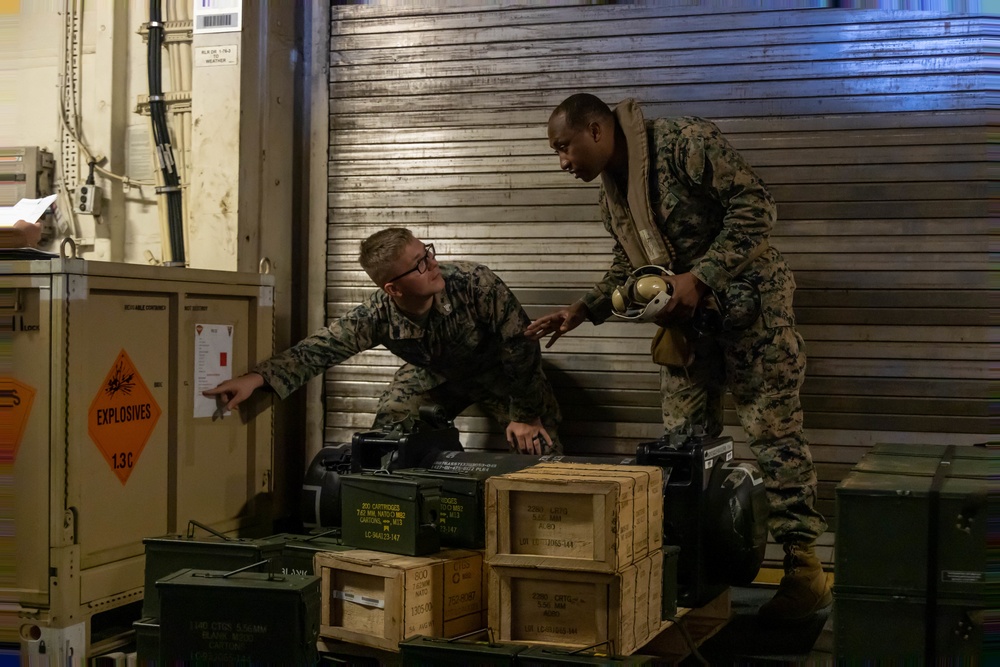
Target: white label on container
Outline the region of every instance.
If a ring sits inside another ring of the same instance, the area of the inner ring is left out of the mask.
[[[336,598],[347,601],[367,606],[381,609],[385,609],[385,601],[376,599],[353,593],[339,590],[332,590],[331,595]]]
[[[733,442],[728,442],[705,450],[703,454],[706,459],[712,459],[722,454],[733,450]]]
[[[229,65],[235,65],[239,63],[238,48],[237,44],[225,45],[197,47],[194,50],[194,66],[201,67]]]
[[[193,0],[193,13],[194,21],[193,30],[195,34],[203,33],[236,32],[240,31],[242,26],[242,0]]]
[[[221,324],[195,324],[194,411],[194,418],[221,418],[230,414],[225,408],[225,402],[221,397],[211,398],[203,396],[202,391],[214,388],[224,381],[232,379],[233,343],[234,326]]]
[[[975,571],[951,571],[945,570],[941,572],[942,582],[959,583],[982,583],[984,580],[984,573]]]

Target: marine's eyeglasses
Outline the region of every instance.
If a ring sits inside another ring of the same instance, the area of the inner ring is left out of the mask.
[[[424,244],[425,254],[421,257],[413,268],[391,279],[387,282],[394,282],[414,272],[421,274],[425,273],[427,270],[429,260],[435,257],[435,250],[433,244]]]

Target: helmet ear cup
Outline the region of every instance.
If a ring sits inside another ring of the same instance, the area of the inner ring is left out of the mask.
[[[625,294],[623,294],[624,288],[623,286],[618,286],[611,294],[612,306],[615,312],[622,313],[626,311],[627,307]]]
[[[635,299],[638,303],[645,304],[653,300],[658,294],[667,291],[667,283],[662,277],[650,275],[639,278],[634,285]]]
[[[614,289],[610,296],[614,313],[626,320],[640,322],[653,321],[669,299],[672,291],[671,285],[667,282],[666,276],[674,275],[662,266],[647,265],[634,270],[624,284]]]

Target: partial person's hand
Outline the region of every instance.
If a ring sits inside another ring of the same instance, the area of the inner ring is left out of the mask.
[[[530,422],[510,422],[507,427],[506,434],[508,444],[522,454],[531,454],[542,455],[545,447],[553,441],[542,424],[540,417]]]
[[[226,401],[225,409],[231,411],[252,395],[255,390],[264,385],[264,377],[257,373],[250,373],[222,382],[215,388],[203,391],[203,396],[210,397],[222,396],[222,400]]]
[[[19,231],[24,235],[25,241],[25,247],[36,247],[40,241],[42,233],[42,224],[37,222],[31,223],[23,220],[19,220],[14,223],[13,228]]]
[[[703,283],[692,273],[688,272],[682,274],[664,277],[666,281],[672,285],[672,293],[661,315],[657,320],[658,324],[682,322],[690,319],[704,294],[708,290],[708,286]]]
[[[589,311],[587,307],[581,300],[571,305],[543,316],[531,322],[525,331],[525,336],[532,340],[539,340],[547,335],[553,334],[544,347],[550,348],[558,338],[579,326],[586,318]]]

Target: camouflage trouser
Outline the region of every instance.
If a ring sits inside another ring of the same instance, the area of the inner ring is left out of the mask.
[[[485,387],[473,382],[446,381],[431,388],[425,386],[426,380],[419,373],[415,373],[413,366],[406,364],[397,371],[391,384],[379,399],[373,427],[382,428],[406,418],[418,416],[420,406],[434,404],[442,407],[448,419],[453,419],[471,405],[477,404],[505,429],[510,422],[509,409],[509,397],[495,395]],[[545,453],[562,453],[562,447],[558,434],[558,427],[561,421],[560,409],[550,386],[546,384],[544,412],[541,416],[542,423],[553,441]]]
[[[661,388],[664,426],[667,433],[683,430],[691,425],[703,425],[709,435],[718,436],[723,429],[723,397],[727,388],[732,394],[739,419],[748,436],[748,442],[763,473],[770,507],[769,528],[777,542],[813,542],[828,526],[821,514],[815,510],[817,479],[808,445],[803,435],[803,416],[799,393],[804,378],[806,361],[801,336],[789,325],[769,329],[761,318],[748,330],[695,339],[695,362],[688,368],[661,367]]]

